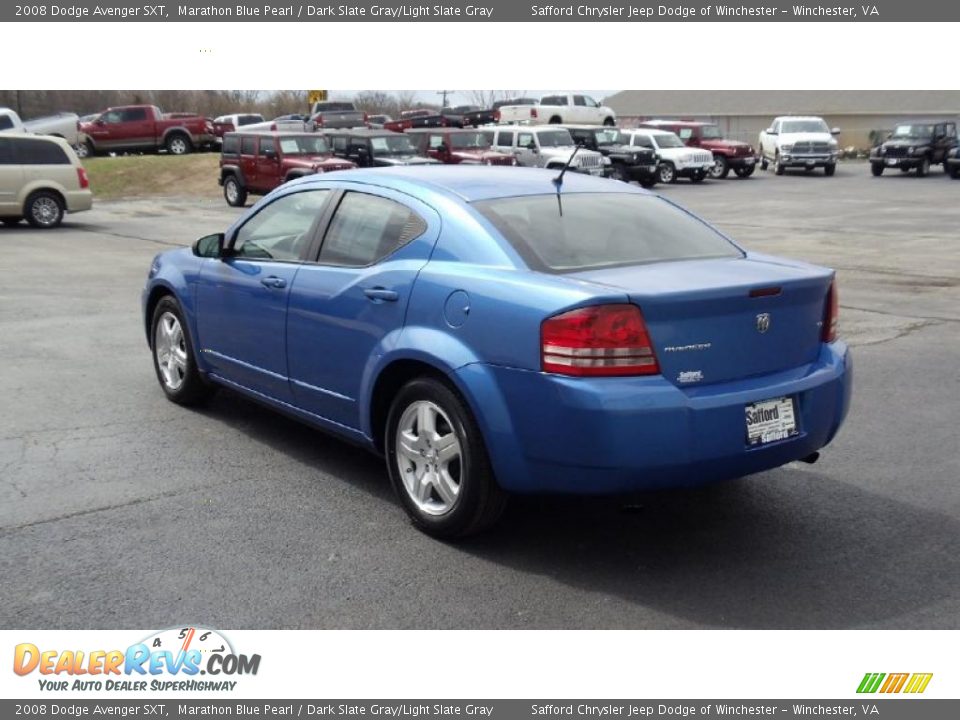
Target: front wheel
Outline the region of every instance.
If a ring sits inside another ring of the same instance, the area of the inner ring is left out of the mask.
[[[746,178],[751,177],[755,170],[756,166],[757,165],[751,164],[736,168],[734,172],[740,178]]]
[[[167,295],[158,302],[152,317],[151,343],[155,370],[162,389],[169,400],[182,405],[195,405],[205,400],[212,394],[213,388],[201,375],[197,367],[187,326],[180,305],[172,296]]]
[[[480,431],[470,411],[456,393],[440,381],[427,377],[412,380],[400,390],[393,402],[388,416],[385,441],[388,470],[392,484],[412,522],[420,529],[434,537],[453,538],[474,534],[493,524],[503,512],[507,496],[495,480]]]
[[[930,170],[930,161],[929,157],[924,157],[921,161],[917,168],[917,177],[924,177],[928,175]]]
[[[658,178],[659,182],[667,184],[674,183],[676,180],[676,170],[673,164],[669,162],[662,162],[658,168]]]
[[[702,169],[694,171],[689,180],[693,183],[699,183],[703,181],[707,176],[707,171]]]
[[[957,164],[949,170],[950,175],[952,179],[960,179],[960,164]]]
[[[779,151],[775,157],[774,164],[775,174],[779,176],[784,175],[785,171],[785,167],[782,162],[780,156]]]
[[[826,176],[831,177],[835,175],[836,169],[836,163],[831,163],[824,166],[824,172]]]
[[[710,169],[709,174],[712,179],[725,179],[729,173],[730,169],[728,160],[723,155],[716,155],[714,158],[714,166]]]
[[[61,224],[65,213],[65,208],[62,198],[57,194],[51,191],[41,190],[30,195],[25,204],[25,216],[29,224],[35,228],[48,229],[55,228]]]
[[[879,163],[873,163],[871,166],[871,172],[873,176],[877,177],[882,176],[884,170],[884,166]]]

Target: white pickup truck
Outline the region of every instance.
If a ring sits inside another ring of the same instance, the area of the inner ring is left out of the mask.
[[[16,111],[8,108],[0,108],[0,132],[30,133],[38,135],[49,135],[63,138],[72,146],[76,148],[83,138],[79,128],[79,116],[74,113],[59,113],[22,122]]]
[[[762,169],[766,170],[769,164],[773,163],[776,175],[783,175],[787,168],[802,168],[809,172],[819,167],[824,169],[825,176],[834,176],[838,157],[838,143],[834,137],[841,131],[836,128],[831,129],[822,118],[809,116],[782,116],[774,119],[770,127],[760,133],[758,143]]]
[[[533,125],[550,124],[593,125],[614,126],[616,122],[616,114],[610,107],[602,106],[590,97],[582,94],[569,94],[565,95],[550,95],[542,97],[537,105],[506,105],[499,108],[499,124],[529,124]]]

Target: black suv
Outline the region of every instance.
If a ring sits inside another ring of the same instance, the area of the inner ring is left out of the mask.
[[[919,177],[926,176],[932,164],[943,164],[945,170],[950,171],[946,159],[951,150],[958,146],[956,122],[941,120],[924,120],[899,123],[883,143],[873,149],[870,157],[871,169],[873,176],[879,176],[887,169],[898,169],[903,173],[915,168]]]
[[[953,179],[960,179],[960,146],[951,149],[949,152],[945,161],[945,169]]]
[[[405,165],[439,164],[437,160],[420,154],[408,135],[387,130],[349,130],[337,131],[324,131],[335,155],[352,161],[360,167],[385,167]]]
[[[617,127],[564,125],[578,145],[600,153],[610,160],[608,176],[626,182],[636,179],[645,189],[655,185],[658,179],[657,173],[658,157],[654,149],[629,145],[629,137],[625,137]]]

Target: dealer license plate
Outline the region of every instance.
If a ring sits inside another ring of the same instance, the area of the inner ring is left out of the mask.
[[[888,159],[886,162],[888,166],[895,166],[899,163],[898,159]]]
[[[775,399],[758,402],[745,406],[745,414],[747,445],[752,446],[761,445],[785,439],[798,434],[793,399],[789,396]]]

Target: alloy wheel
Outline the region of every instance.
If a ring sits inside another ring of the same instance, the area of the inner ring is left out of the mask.
[[[396,432],[396,462],[405,492],[420,511],[435,516],[447,514],[454,508],[460,495],[463,471],[461,442],[448,416],[437,404],[426,400],[419,400],[410,404],[401,415]]]
[[[187,371],[187,353],[186,342],[182,327],[178,318],[172,312],[163,312],[157,323],[154,340],[156,360],[165,386],[172,391],[176,391],[183,385]]]

